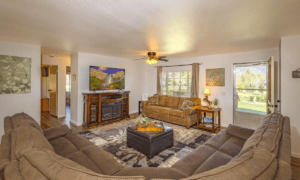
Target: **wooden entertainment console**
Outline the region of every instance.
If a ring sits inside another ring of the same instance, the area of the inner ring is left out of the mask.
[[[84,126],[92,126],[102,124],[104,124],[110,121],[117,120],[121,120],[126,118],[130,118],[129,113],[129,95],[130,91],[126,91],[122,92],[114,92],[92,93],[83,93],[84,101],[83,125]]]

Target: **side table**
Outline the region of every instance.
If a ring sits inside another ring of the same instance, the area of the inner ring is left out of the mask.
[[[197,129],[201,129],[212,130],[210,131],[215,132],[215,130],[221,127],[221,108],[214,108],[210,109],[206,107],[201,106],[196,108],[197,114]],[[204,115],[204,117],[206,117],[206,113],[211,113],[212,115],[212,122],[211,127],[210,127],[205,124],[203,119],[199,119],[200,116],[201,118],[201,113],[205,114]],[[215,124],[215,113],[218,113],[218,124]]]

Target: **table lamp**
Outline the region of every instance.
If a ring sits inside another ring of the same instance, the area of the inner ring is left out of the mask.
[[[212,108],[211,103],[212,105],[212,102],[208,100],[208,96],[210,95],[210,89],[205,89],[204,92],[205,98],[202,100],[208,104],[208,106],[207,107],[211,109]]]

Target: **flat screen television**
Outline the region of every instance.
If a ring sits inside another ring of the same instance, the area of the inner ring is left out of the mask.
[[[106,67],[90,66],[90,68],[89,87],[90,91],[99,90],[106,90],[121,89],[125,89],[125,69],[111,68]]]

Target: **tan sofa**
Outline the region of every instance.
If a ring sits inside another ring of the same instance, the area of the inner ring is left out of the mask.
[[[290,168],[291,157],[290,119],[277,113],[266,116],[260,123],[259,127],[255,131],[250,129],[244,128],[238,126],[230,125],[228,129],[224,129],[212,138],[176,163],[170,168],[124,168],[121,162],[109,153],[93,144],[89,141],[70,129],[66,126],[42,130],[39,126],[31,117],[24,113],[20,113],[10,117],[6,117],[4,121],[5,135],[3,135],[0,148],[0,170],[1,174],[0,179],[11,180],[46,180],[50,179],[57,180],[109,180],[113,179],[124,180],[176,179],[187,180],[282,180],[291,179],[291,166]]]
[[[143,110],[142,111],[143,114],[149,117],[168,122],[180,125],[185,126],[188,128],[193,125],[197,123],[197,116],[196,111],[193,107],[201,105],[201,99],[199,98],[183,98],[165,95],[159,95],[158,101],[158,105],[149,105],[149,101],[142,101]],[[194,106],[190,108],[186,108],[182,110],[179,109],[181,106],[184,100],[190,100]]]

